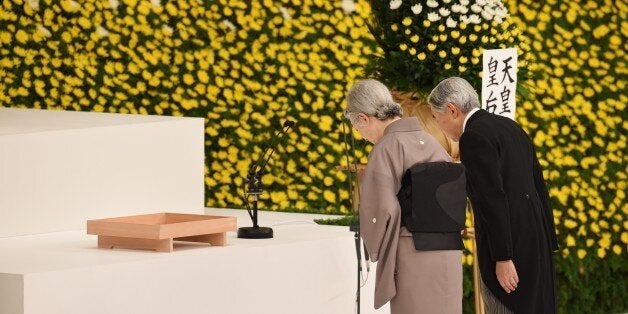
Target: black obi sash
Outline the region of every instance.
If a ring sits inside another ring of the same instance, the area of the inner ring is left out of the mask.
[[[465,169],[461,163],[439,162],[430,162],[428,163],[417,163],[407,170],[402,179],[402,185],[397,195],[401,208],[401,224],[407,228],[412,234],[415,248],[422,251],[439,250],[462,250],[463,246],[461,233],[466,219],[465,212],[467,203]]]

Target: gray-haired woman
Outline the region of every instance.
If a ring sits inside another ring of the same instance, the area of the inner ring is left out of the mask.
[[[400,105],[394,102],[389,89],[378,81],[369,79],[358,82],[350,90],[347,96],[347,106],[344,113],[363,138],[374,144],[361,185],[359,213],[361,233],[372,260],[378,261],[376,277],[375,298],[375,308],[379,308],[389,301],[392,314],[409,313],[462,313],[462,279],[461,250],[420,251],[415,249],[411,232],[401,225],[401,209],[397,196],[400,189],[403,175],[410,167],[418,163],[452,161],[450,157],[436,139],[422,129],[416,117],[402,118],[402,110]]]

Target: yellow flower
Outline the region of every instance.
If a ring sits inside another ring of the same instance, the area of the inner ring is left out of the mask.
[[[20,29],[19,29],[15,35],[18,42],[22,43],[26,43],[28,41],[29,37],[27,33],[24,30]]]
[[[436,45],[432,43],[430,43],[429,45],[428,43],[428,47],[427,45],[429,51],[434,51],[436,49]]]
[[[569,235],[568,235],[566,239],[566,243],[568,247],[576,246],[575,245],[575,240],[573,236]]]
[[[431,24],[429,20],[424,20],[423,22],[423,26],[427,28],[427,26],[428,28]]]
[[[564,248],[562,251],[562,253],[563,257],[567,257],[568,256],[570,252],[568,248]]]
[[[403,51],[407,50],[408,47],[407,44],[403,43],[399,45],[400,50]]]
[[[566,221],[565,219],[564,225],[566,228],[571,229],[575,228],[577,225],[577,224],[574,220],[568,219]]]
[[[209,82],[209,77],[206,71],[200,70],[197,73],[198,78],[201,83],[206,84]]]
[[[621,44],[621,40],[618,36],[614,35],[612,35],[609,40],[611,45],[618,46]]]
[[[597,253],[598,256],[603,259],[604,258],[606,254],[606,250],[602,248],[598,248]]]
[[[78,20],[79,25],[84,29],[88,29],[91,28],[92,24],[91,23],[88,19],[84,17],[80,17]]]
[[[613,250],[616,255],[620,255],[622,251],[622,248],[618,245],[614,245],[613,248]]]
[[[402,24],[405,26],[410,26],[412,23],[412,18],[408,17],[406,17],[402,20]]]
[[[578,249],[577,254],[577,255],[579,259],[583,259],[586,256],[587,252],[583,249]]]
[[[438,52],[440,58],[445,58],[447,55],[446,51],[442,50],[440,50],[439,53]]]
[[[593,30],[593,34],[594,38],[598,39],[604,37],[610,30],[607,24],[602,24]]]
[[[395,32],[399,30],[397,29],[399,29],[397,24],[392,24],[391,26],[391,30],[395,31]]]
[[[598,242],[598,245],[602,248],[607,249],[610,247],[611,241],[611,237],[610,233],[604,233],[602,237]]]
[[[142,2],[138,5],[137,9],[138,13],[142,14],[143,15],[148,15],[150,12],[150,3],[148,2]]]
[[[417,57],[420,61],[421,61],[425,60],[426,56],[426,54],[422,52],[418,54]]]
[[[195,81],[193,76],[190,74],[184,74],[183,78],[183,82],[188,85],[192,85]]]
[[[411,42],[416,43],[419,41],[419,36],[415,34],[416,35],[414,35],[410,38]]]
[[[336,201],[336,194],[329,190],[325,190],[323,193],[323,196],[326,201],[330,203],[335,203]]]

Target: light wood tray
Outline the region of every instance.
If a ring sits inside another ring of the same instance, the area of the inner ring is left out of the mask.
[[[172,213],[158,213],[152,214],[110,218],[87,221],[87,234],[98,235],[98,248],[126,248],[149,249],[161,252],[173,252],[173,241],[184,241],[208,243],[215,246],[224,246],[226,242],[226,231],[236,231],[238,225],[234,217]]]

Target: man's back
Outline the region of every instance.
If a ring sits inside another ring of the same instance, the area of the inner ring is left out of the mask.
[[[484,283],[499,300],[513,310],[532,313],[537,312],[551,312],[555,307],[553,281],[548,279],[554,277],[551,255],[556,245],[552,211],[549,204],[549,198],[540,167],[529,138],[520,126],[510,119],[490,114],[483,109],[473,114],[469,119],[460,140],[461,161],[467,169],[467,192],[471,200],[476,218],[477,238],[480,267]],[[495,261],[513,260],[520,279],[520,284],[514,292],[508,294],[500,286],[495,276]]]

